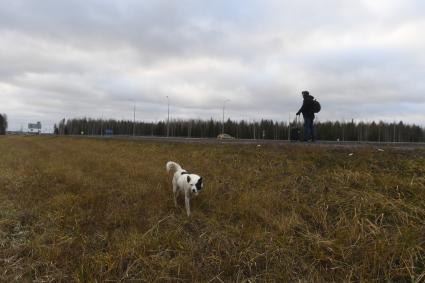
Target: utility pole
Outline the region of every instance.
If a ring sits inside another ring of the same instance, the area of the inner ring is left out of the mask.
[[[169,96],[166,96],[167,100],[168,110],[167,125],[167,137],[169,137],[169,113],[170,115],[169,106]]]
[[[288,141],[290,141],[291,131],[291,114],[289,111],[288,129]]]
[[[134,110],[133,108],[134,112],[133,127],[133,138],[135,135],[135,130],[136,116],[136,105],[134,102]]]
[[[393,141],[395,144],[396,140],[396,122],[394,121],[393,136]]]
[[[103,114],[102,112],[101,121],[101,136],[103,136]]]
[[[225,113],[224,115],[225,111],[225,103],[231,100],[227,99],[223,102],[223,112],[222,127],[222,134],[224,134],[224,125]]]

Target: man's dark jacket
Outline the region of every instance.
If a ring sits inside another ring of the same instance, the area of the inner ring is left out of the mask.
[[[300,113],[302,113],[304,118],[307,118],[314,119],[315,117],[313,109],[314,107],[314,97],[310,95],[308,95],[304,97],[304,98],[302,106],[297,113],[297,115]]]

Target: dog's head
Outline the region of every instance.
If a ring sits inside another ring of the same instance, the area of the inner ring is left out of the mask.
[[[196,195],[196,197],[203,188],[203,178],[199,176],[191,174],[193,175],[187,175],[187,183],[189,184],[191,193]]]

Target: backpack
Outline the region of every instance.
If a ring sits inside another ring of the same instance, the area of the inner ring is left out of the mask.
[[[319,113],[321,109],[321,106],[319,102],[315,99],[314,98],[312,105],[312,109],[314,113]]]

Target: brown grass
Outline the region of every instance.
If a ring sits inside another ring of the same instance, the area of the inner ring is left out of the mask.
[[[360,282],[419,282],[425,279],[425,150],[402,151],[388,148],[381,152],[372,147],[352,149],[292,145],[282,146],[176,144],[135,141],[99,140],[52,137],[7,137],[0,139],[0,281],[11,282],[34,281],[41,282],[62,281],[90,282],[121,281],[144,282]],[[179,162],[188,170],[202,174],[206,181],[205,191],[192,202],[192,218],[186,218],[183,201],[178,209],[174,208],[169,177],[165,172],[165,164],[169,159]]]

